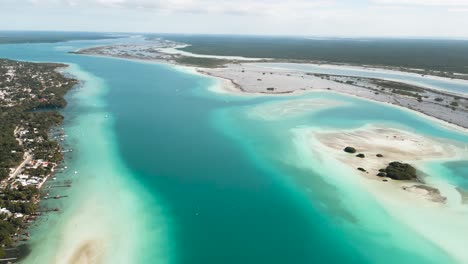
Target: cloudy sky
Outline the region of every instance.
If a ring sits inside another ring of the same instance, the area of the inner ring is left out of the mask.
[[[0,30],[62,30],[85,31],[142,32],[179,33],[238,34],[290,35],[333,36],[400,36],[423,37],[459,37],[468,38],[468,0],[0,0]]]

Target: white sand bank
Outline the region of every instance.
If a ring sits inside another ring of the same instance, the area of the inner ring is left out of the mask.
[[[419,101],[415,97],[407,96],[390,92],[382,92],[377,86],[370,89],[355,85],[346,83],[346,76],[341,83],[296,70],[270,68],[261,66],[261,64],[244,63],[242,64],[229,64],[222,68],[206,69],[208,68],[198,69],[200,73],[226,80],[226,82],[222,82],[220,86],[212,91],[219,93],[228,93],[236,95],[243,95],[248,94],[252,95],[267,94],[271,95],[296,93],[308,91],[331,91],[379,102],[400,106],[423,114],[463,128],[468,128],[468,120],[466,117],[466,111],[463,107],[459,108],[455,111],[450,107],[443,103],[438,103],[434,101],[434,96],[441,96],[430,92],[426,93],[430,98]],[[444,101],[452,100],[453,96],[447,94]],[[362,86],[369,86],[363,83]]]
[[[353,89],[353,86],[344,84],[338,84],[332,81],[323,79],[312,75],[307,75],[306,73],[280,69],[274,69],[257,66],[254,64],[230,64],[226,66],[228,67],[220,68],[199,69],[201,73],[230,80],[236,85],[239,90],[250,93],[257,93],[280,94],[309,90],[323,90],[331,87],[335,87],[339,86],[343,89]]]
[[[187,47],[190,45],[181,45],[176,47],[162,48],[157,49],[158,52],[170,55],[179,55],[189,57],[201,58],[222,59],[228,60],[245,61],[258,61],[267,60],[264,58],[251,58],[239,56],[228,56],[210,55],[198,54],[181,50],[179,49]]]
[[[378,170],[383,168],[389,163],[393,161],[399,161],[408,163],[412,163],[420,161],[453,159],[462,155],[463,149],[451,143],[400,130],[389,128],[370,127],[362,129],[333,132],[317,132],[312,135],[320,142],[324,145],[330,148],[332,152],[336,154],[339,160],[355,168],[361,167],[367,170],[371,176],[375,176],[378,172]],[[356,148],[357,152],[365,154],[366,158],[358,158],[354,155],[345,153],[343,149],[348,146]],[[377,157],[377,154],[382,154],[384,157]]]
[[[271,103],[265,104],[261,104],[252,108],[248,114],[250,118],[268,121],[272,121],[311,113],[311,111],[317,111],[331,108],[339,106],[345,104],[345,103],[338,101],[322,99],[296,99],[294,100],[290,100]]]
[[[388,179],[384,182],[382,178],[375,176],[377,170],[384,167],[390,161],[402,161],[418,166],[423,162],[428,160],[457,159],[466,154],[465,147],[450,142],[422,136],[396,129],[368,127],[355,130],[343,131],[319,131],[307,128],[295,129],[294,134],[299,141],[298,146],[308,146],[300,148],[308,149],[308,157],[325,166],[335,168],[340,173],[324,176],[326,181],[333,182],[347,182],[343,188],[355,188],[352,186],[361,186],[395,219],[416,232],[442,249],[459,262],[468,263],[468,254],[463,241],[468,235],[468,206],[453,206],[449,203],[445,203],[439,198],[444,197],[451,199],[451,195],[446,192],[446,186],[440,189],[440,194],[431,193],[424,188],[415,187],[421,183],[395,181]],[[342,151],[346,146],[355,146],[360,153],[364,153],[368,157],[361,159]],[[369,173],[359,172],[356,167],[364,167]],[[383,154],[384,158],[377,158],[375,154]],[[427,187],[438,188],[440,186],[431,184]]]

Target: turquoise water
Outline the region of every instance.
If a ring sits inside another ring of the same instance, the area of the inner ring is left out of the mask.
[[[393,263],[456,263],[454,259],[442,249],[387,212],[363,187],[352,184],[345,169],[320,160],[305,160],[297,151],[291,132],[292,128],[309,127],[338,129],[359,127],[369,123],[401,128],[418,133],[468,143],[467,134],[455,132],[401,109],[330,93],[315,93],[297,96],[242,98],[213,94],[207,88],[217,83],[212,79],[187,73],[166,65],[69,54],[65,52],[81,47],[116,42],[120,40],[107,40],[48,44],[0,45],[0,56],[14,59],[73,63],[68,71],[85,82],[67,95],[69,106],[63,111],[66,118],[64,128],[69,137],[66,143],[75,150],[66,160],[67,169],[58,179],[72,179],[74,187],[66,191],[71,198],[57,202],[64,210],[60,215],[50,215],[32,230],[32,252],[25,263],[66,262],[90,256],[104,263]],[[252,118],[249,114],[255,107],[302,99],[339,101],[343,105],[269,120]],[[464,172],[454,171],[453,175],[462,176]],[[447,163],[442,166],[455,167]]]
[[[262,66],[284,69],[296,70],[321,74],[325,74],[349,76],[369,78],[373,78],[384,79],[403,82],[418,85],[425,87],[447,91],[465,95],[468,94],[468,81],[434,77],[430,78],[416,74],[407,73],[395,71],[390,71],[352,67],[344,67],[324,65],[299,64],[289,63],[261,63]]]

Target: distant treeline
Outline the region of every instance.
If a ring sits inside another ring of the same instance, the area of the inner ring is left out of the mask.
[[[360,64],[424,69],[436,71],[468,73],[468,40],[392,39],[340,39],[336,38],[318,39],[312,39],[293,37],[268,37],[234,36],[190,35],[159,35],[167,39],[193,45],[183,50],[195,53],[218,55],[297,60],[313,60],[340,63]]]
[[[86,32],[60,32],[54,31],[50,32],[46,31],[0,31],[0,44],[25,43],[51,43],[67,41],[76,40],[93,40],[102,39],[117,38],[117,35],[112,35],[108,33]]]

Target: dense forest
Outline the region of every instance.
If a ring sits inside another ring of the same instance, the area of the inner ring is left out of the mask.
[[[78,32],[40,31],[0,31],[0,44],[25,43],[49,43],[69,41],[76,40],[90,40],[103,39],[115,38],[120,37],[114,34],[93,32]]]
[[[190,44],[191,46],[184,48],[183,50],[199,54],[205,54],[231,56],[241,56],[259,58],[267,58],[308,61],[319,61],[365,65],[417,68],[432,71],[439,71],[453,73],[468,73],[468,40],[416,39],[381,39],[377,38],[361,39],[326,38],[286,37],[233,36],[209,35],[156,35],[169,40]]]

